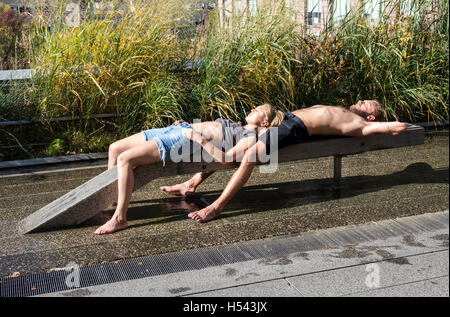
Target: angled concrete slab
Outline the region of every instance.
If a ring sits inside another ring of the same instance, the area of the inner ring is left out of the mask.
[[[75,226],[94,216],[94,215],[107,208],[117,200],[117,166],[107,170],[35,212],[21,221],[19,225],[19,231],[22,233],[27,233],[52,230]],[[198,171],[217,170],[225,168],[231,168],[236,165],[225,166],[219,163],[199,164],[201,163],[168,163],[164,168],[159,164],[153,164],[146,166],[142,166],[135,169],[135,179],[134,192],[155,178],[180,174],[194,173]]]
[[[60,228],[66,226],[74,226],[93,216],[98,212],[105,209],[114,201],[117,194],[117,168],[115,167],[104,172],[71,191],[22,220],[19,227],[20,233],[27,233],[42,230],[48,230]]]

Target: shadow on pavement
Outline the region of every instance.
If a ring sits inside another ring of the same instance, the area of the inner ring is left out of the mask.
[[[324,179],[305,180],[289,182],[250,186],[244,187],[226,208],[220,218],[234,217],[243,214],[250,214],[289,208],[330,201],[336,199],[335,194],[332,189],[332,178]],[[401,185],[416,184],[449,183],[448,168],[434,169],[427,163],[414,163],[401,171],[389,174],[376,176],[356,176],[342,177],[342,183],[339,199],[347,198],[378,191]],[[179,197],[172,197],[160,199],[133,201],[129,209],[127,217],[129,221],[148,219],[154,219],[149,222],[131,225],[130,227],[137,227],[183,220],[187,219],[187,213],[202,209],[219,197],[222,191],[212,191],[208,192],[198,192],[191,198]],[[113,214],[113,210],[99,214],[81,225],[100,225],[109,219]],[[236,211],[229,214],[225,213],[232,210]]]

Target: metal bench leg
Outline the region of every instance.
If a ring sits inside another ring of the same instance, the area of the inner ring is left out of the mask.
[[[335,155],[334,158],[334,167],[333,184],[332,188],[333,192],[333,198],[339,198],[340,196],[341,175],[342,167],[342,155]]]

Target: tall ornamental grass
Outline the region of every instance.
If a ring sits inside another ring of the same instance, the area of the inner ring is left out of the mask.
[[[44,118],[64,115],[89,116],[94,113],[114,112],[119,115],[118,126],[122,136],[140,127],[158,127],[183,116],[189,120],[195,118],[212,119],[220,116],[238,120],[243,118],[249,109],[264,102],[270,102],[280,109],[292,110],[316,104],[333,104],[349,106],[359,99],[375,98],[386,105],[389,119],[408,121],[448,120],[448,2],[444,0],[415,0],[407,8],[403,0],[385,0],[377,21],[370,20],[364,1],[338,21],[329,15],[322,32],[317,36],[308,31],[295,12],[288,9],[286,1],[279,1],[277,6],[258,8],[254,15],[247,11],[220,22],[218,9],[210,12],[205,29],[187,25],[192,13],[187,3],[174,0],[164,1],[142,1],[142,6],[132,12],[112,13],[101,19],[87,16],[77,28],[58,27],[49,32],[40,30],[35,58],[38,74],[35,84],[35,101],[39,106],[39,114]],[[183,69],[180,65],[192,58],[203,60],[203,67],[197,71]],[[180,35],[189,28],[188,36]]]
[[[191,120],[198,118],[209,120],[219,117],[242,120],[251,108],[267,101],[281,110],[294,110],[318,104],[338,105],[348,107],[361,99],[378,99],[387,107],[387,119],[412,122],[448,120],[449,90],[449,4],[447,0],[385,0],[378,18],[372,21],[364,1],[338,20],[329,15],[320,34],[312,33],[299,13],[288,8],[292,1],[275,1],[276,5],[243,12],[221,22],[218,8],[210,12],[205,25],[198,24],[201,11],[191,4],[196,1],[168,0],[133,0],[134,8],[121,7],[126,1],[116,0],[114,9],[99,15],[84,14],[78,27],[69,27],[64,23],[65,9],[62,5],[48,19],[38,15],[34,16],[35,30],[31,37],[30,64],[36,71],[32,83],[23,90],[1,89],[0,117],[4,120],[27,119],[40,119],[48,123],[32,136],[41,142],[47,141],[50,145],[45,151],[46,155],[107,150],[108,143],[146,128],[156,128],[170,124],[177,119]],[[9,130],[1,134],[9,138],[3,144],[38,143]],[[113,120],[93,119],[98,113],[115,113]],[[52,119],[60,116],[77,118],[77,120],[58,123]]]
[[[429,0],[413,1],[407,8],[405,1],[393,0],[384,2],[384,8],[378,21],[374,23],[368,20],[363,5],[352,14],[348,14],[340,23],[330,23],[321,36],[319,47],[321,51],[320,59],[328,66],[324,68],[317,65],[317,73],[328,72],[328,77],[324,73],[317,95],[318,99],[328,99],[326,95],[331,97],[330,102],[334,101],[349,105],[356,100],[364,98],[378,99],[386,106],[389,119],[413,122],[421,121],[448,120],[449,50],[448,43],[448,1],[443,0],[433,1]]]
[[[448,120],[448,85],[449,81],[448,48],[448,2],[444,0],[433,1],[429,0],[413,1],[406,11],[405,1],[389,0],[384,2],[378,20],[371,20],[364,2],[338,21],[330,15],[322,32],[317,37],[293,19],[293,12],[288,10],[282,1],[275,8],[261,8],[255,16],[243,13],[243,18],[235,17],[221,25],[217,14],[210,19],[203,54],[205,66],[200,73],[200,81],[196,91],[200,106],[199,111],[204,118],[223,116],[242,119],[250,108],[263,102],[271,102],[280,109],[291,110],[318,104],[335,104],[347,107],[361,99],[377,99],[386,105],[389,120],[399,120],[412,122]]]
[[[78,27],[69,27],[61,22],[66,12],[61,8],[61,15],[52,21],[50,29],[42,26],[50,24],[46,21],[36,27],[34,63],[37,71],[34,83],[34,100],[38,104],[39,116],[44,119],[65,116],[89,117],[93,114],[104,113],[116,113],[119,132],[121,136],[131,133],[138,127],[159,127],[180,116],[182,111],[180,103],[182,97],[178,88],[181,84],[172,71],[186,58],[182,41],[177,35],[175,24],[181,25],[183,22],[179,15],[180,1],[171,0],[143,2],[141,6],[135,1],[133,10],[121,10],[117,7],[101,16],[85,15]]]
[[[247,11],[245,16],[223,21],[221,26],[217,10],[209,19],[204,48],[202,54],[205,65],[200,71],[199,83],[194,91],[199,99],[199,110],[202,118],[227,117],[233,119],[243,118],[249,109],[262,103],[269,102],[281,108],[293,110],[296,106],[296,93],[298,82],[294,76],[294,69],[302,64],[297,53],[304,42],[305,31],[281,10],[271,10],[267,8],[262,8],[252,17]]]

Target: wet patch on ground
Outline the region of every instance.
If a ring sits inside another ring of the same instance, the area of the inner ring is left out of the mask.
[[[396,264],[401,265],[412,265],[407,258],[403,257],[398,257],[400,258],[397,258],[386,260],[387,262]]]
[[[264,259],[258,262],[258,264],[271,265],[286,265],[294,263],[284,255],[283,257],[273,258]]]
[[[300,257],[304,259],[305,260],[309,260],[308,255],[309,257],[308,253],[304,252],[299,252],[301,253],[294,254],[293,257]]]
[[[227,268],[225,274],[225,275],[230,277],[235,276],[238,272],[238,271],[232,268]]]
[[[449,234],[440,234],[442,235],[438,235],[431,237],[431,238],[435,240],[442,241],[441,247],[449,247]]]
[[[251,273],[247,273],[235,279],[235,281],[241,281],[245,280],[250,277],[252,276],[256,277],[260,276],[260,275],[256,273],[250,272]]]
[[[364,258],[371,255],[376,255],[380,256],[382,260],[386,260],[390,259],[395,258],[395,255],[388,251],[383,248],[391,248],[398,249],[401,247],[393,245],[395,246],[384,246],[380,247],[370,246],[352,247],[348,247],[342,251],[330,256],[337,258],[343,258],[347,259],[352,258]]]
[[[169,289],[169,292],[172,294],[177,294],[185,292],[191,290],[191,288],[187,287],[180,287],[182,288]]]
[[[92,294],[88,289],[78,289],[80,290],[76,290],[68,292],[63,293],[61,294],[65,297],[84,297],[88,296]]]
[[[418,247],[426,247],[423,243],[419,242],[416,241],[416,237],[415,237],[411,235],[408,235],[403,237],[403,243],[409,246]]]

